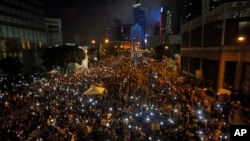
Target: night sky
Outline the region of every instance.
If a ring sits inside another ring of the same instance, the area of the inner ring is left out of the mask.
[[[100,40],[104,27],[110,26],[114,18],[121,20],[123,24],[133,24],[133,19],[132,6],[135,0],[52,0],[54,1],[49,0],[45,0],[45,13],[46,17],[59,18],[62,20],[63,40],[64,43],[69,42],[75,42],[75,35],[78,35],[80,44],[86,44],[90,43],[92,39]],[[160,8],[161,4],[160,4],[162,0],[141,0],[142,5],[142,9],[146,11],[146,31],[153,30],[154,26],[158,24],[159,20]]]

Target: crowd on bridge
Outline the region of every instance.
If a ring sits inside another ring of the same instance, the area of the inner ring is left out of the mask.
[[[207,141],[228,140],[229,136],[229,124],[237,118],[235,113],[241,114],[242,105],[240,100],[234,100],[229,97],[225,97],[222,101],[215,100],[211,100],[206,96],[204,88],[197,86],[194,80],[169,70],[164,62],[155,62],[145,58],[137,58],[131,61],[131,58],[120,56],[119,58],[113,57],[97,62],[89,68],[77,74],[61,75],[48,78],[32,75],[32,81],[27,81],[24,79],[9,85],[4,85],[0,95],[1,112],[0,127],[0,141],[7,141],[37,140],[44,141],[81,141],[85,140],[94,141],[170,141],[191,140],[198,141],[202,140]],[[84,95],[83,92],[94,85],[106,88],[105,93],[89,95]]]

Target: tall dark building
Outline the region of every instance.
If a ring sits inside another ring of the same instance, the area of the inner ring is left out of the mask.
[[[34,65],[35,61],[37,61],[37,57],[36,50],[43,47],[47,43],[46,36],[46,31],[43,0],[1,0],[0,3],[0,58],[3,58],[7,56],[12,56],[19,57],[23,62],[26,67],[29,67],[30,65]]]
[[[230,2],[249,1],[247,0],[186,0],[184,6],[184,17],[183,22],[185,23],[204,14],[208,12],[225,3]]]
[[[121,20],[117,19],[114,19],[111,25],[111,31],[112,29],[113,36],[111,40],[116,41],[121,41],[122,39],[122,24]]]
[[[250,1],[232,1],[234,2],[229,2],[219,5],[214,9],[203,14],[199,17],[192,20],[182,25],[181,32],[182,38],[180,58],[180,70],[187,72],[199,79],[204,79],[203,83],[216,89],[219,94],[220,89],[236,90],[250,96],[250,48],[250,39],[249,41],[250,33]]]
[[[122,30],[122,40],[129,40],[129,38],[131,34],[130,29],[132,25],[133,24],[125,24],[127,25],[123,25]]]
[[[145,36],[145,12],[142,8],[141,4],[139,0],[135,0],[137,1],[133,4],[133,11],[134,23],[135,25],[138,24],[140,29],[136,31],[140,31],[141,32],[136,35],[140,34],[138,35],[140,36],[139,39],[135,39],[138,40],[140,43],[141,47],[145,47],[145,42],[144,44]],[[137,25],[136,27],[138,27]]]
[[[227,2],[234,2],[243,1],[247,1],[245,0],[203,0],[202,3],[202,13],[205,13],[212,10],[221,5]]]
[[[160,36],[164,34],[164,33],[167,34],[172,33],[171,26],[172,22],[171,24],[171,12],[170,10],[163,7],[161,7],[160,20],[159,30],[159,34]]]
[[[186,0],[185,4],[184,5],[184,17],[183,22],[185,23],[191,20],[200,16],[201,16],[202,12],[202,0]]]
[[[161,9],[160,21],[161,19],[160,27],[162,32],[167,34],[171,33],[175,34],[179,34],[180,32],[183,14],[184,10],[183,11],[184,4],[183,0],[177,0],[173,1],[163,1]]]

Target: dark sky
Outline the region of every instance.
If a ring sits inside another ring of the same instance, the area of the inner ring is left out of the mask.
[[[45,15],[48,17],[61,18],[62,22],[63,38],[64,43],[69,42],[75,42],[75,35],[79,35],[79,40],[80,44],[85,44],[91,42],[92,39],[99,40],[102,34],[103,28],[109,26],[114,18],[122,20],[122,24],[128,24],[133,23],[132,6],[135,0],[45,0]],[[159,21],[160,4],[162,0],[141,0],[142,6],[146,13],[146,31],[152,30]]]

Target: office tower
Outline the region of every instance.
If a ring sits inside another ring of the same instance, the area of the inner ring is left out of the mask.
[[[54,46],[61,45],[63,44],[62,37],[62,30],[61,19],[53,18],[45,18],[46,30],[47,38],[48,46],[52,47]]]
[[[184,6],[184,17],[183,21],[184,23],[189,21],[200,16],[202,13],[202,0],[186,0]]]
[[[163,33],[167,33],[168,34],[170,33],[175,34],[179,34],[180,33],[181,25],[183,19],[182,19],[184,11],[184,2],[183,0],[167,1],[164,0],[162,3],[161,12],[161,25],[162,25],[161,29],[163,29]]]
[[[142,8],[141,4],[139,0],[135,0],[137,1],[133,4],[133,10],[134,24],[135,24],[133,28],[132,27],[133,31],[135,31],[134,28],[137,27],[135,28],[139,28],[141,29],[137,29],[138,33],[135,34],[131,34],[133,35],[131,36],[136,35],[136,37],[132,37],[134,42],[138,42],[140,43],[140,47],[145,47],[145,41],[144,43],[145,37],[145,12]]]
[[[43,1],[41,0],[1,0],[0,3],[0,57],[3,58],[7,56],[18,56],[23,62],[26,67],[29,67],[37,63],[38,59],[38,55],[36,52],[38,49],[43,47],[47,43],[46,38],[46,32],[44,18],[44,9]]]
[[[208,12],[225,3],[230,2],[249,1],[247,0],[186,0],[184,6],[184,12],[183,23],[185,23],[204,14]]]
[[[130,39],[131,31],[130,31],[132,24],[125,24],[124,26],[123,24],[122,32],[123,30],[122,35],[122,40],[126,40],[126,41]]]
[[[164,34],[171,34],[172,32],[172,13],[170,9],[167,9],[163,7],[161,7],[160,19],[160,23],[159,28],[160,26],[160,36],[162,36]]]
[[[203,14],[210,11],[223,4],[227,2],[234,2],[243,1],[247,1],[245,0],[202,0],[202,12]]]
[[[121,41],[122,39],[122,24],[121,20],[117,19],[114,19],[111,25],[111,29],[112,37],[111,36],[110,41]]]
[[[137,24],[132,25],[130,28],[131,37],[130,40],[131,40],[133,44],[133,48],[136,50],[137,50],[141,47],[143,47],[143,45],[142,45],[144,42],[144,37],[140,36],[143,34],[143,31],[140,25],[136,23]]]
[[[250,51],[249,47],[250,27],[250,19],[249,21],[250,13],[250,1],[239,1],[235,2],[231,2],[225,3],[210,11],[182,25],[182,29],[181,33],[182,37],[181,52],[181,70],[196,77],[196,74],[203,77],[205,81],[205,86],[209,80],[209,86],[213,87],[216,90],[223,88],[224,89],[236,90],[249,95],[250,93]]]

